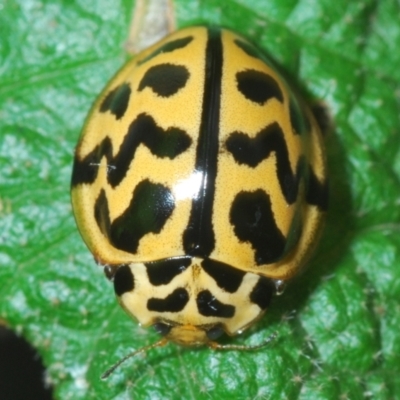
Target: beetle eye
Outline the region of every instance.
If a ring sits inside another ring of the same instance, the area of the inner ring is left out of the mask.
[[[217,339],[224,334],[224,331],[222,327],[218,326],[214,326],[206,332],[207,337],[211,340],[213,340]]]
[[[161,335],[161,336],[165,336],[168,335],[172,327],[173,326],[168,325],[164,323],[159,322],[154,324],[153,327],[157,333]]]
[[[107,266],[104,266],[104,273],[107,279],[110,279],[108,280],[113,281],[115,275],[116,269],[109,265],[105,265]]]

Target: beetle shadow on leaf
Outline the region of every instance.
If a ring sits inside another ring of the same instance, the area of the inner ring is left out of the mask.
[[[298,319],[293,316],[301,311],[314,291],[327,280],[333,278],[335,274],[335,269],[339,267],[343,256],[347,253],[352,241],[355,230],[356,220],[353,210],[350,186],[346,169],[348,155],[339,137],[333,132],[325,138],[326,143],[329,184],[329,204],[323,233],[315,252],[305,269],[299,276],[288,282],[286,289],[282,296],[275,297],[271,305],[274,309],[275,316],[271,322],[279,324],[283,318],[288,321],[294,331],[304,336],[303,330],[300,326]]]

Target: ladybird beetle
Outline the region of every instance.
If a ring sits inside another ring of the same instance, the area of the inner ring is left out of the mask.
[[[107,277],[113,281],[116,295],[121,306],[143,326],[153,326],[165,339],[156,345],[170,341],[189,346],[206,345],[217,348],[216,339],[222,334],[234,335],[242,332],[260,318],[267,308],[279,282],[285,282],[301,270],[316,244],[327,205],[327,184],[324,148],[320,130],[311,112],[287,84],[269,59],[242,37],[224,28],[191,27],[177,31],[128,61],[104,89],[91,110],[76,149],[72,178],[72,202],[78,228],[97,262],[104,266]]]

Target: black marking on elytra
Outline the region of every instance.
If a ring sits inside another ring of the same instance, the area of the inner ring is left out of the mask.
[[[159,47],[154,51],[146,57],[138,62],[137,64],[138,66],[152,59],[158,55],[164,53],[168,53],[185,47],[193,40],[193,36],[188,36],[186,37],[170,41]]]
[[[153,298],[149,299],[147,303],[147,307],[149,311],[164,312],[177,312],[182,311],[184,307],[185,307],[189,300],[189,295],[187,291],[183,288],[178,288],[173,291],[170,295],[163,299],[157,298]]]
[[[289,108],[291,124],[293,128],[293,133],[296,134],[301,135],[309,133],[311,130],[311,125],[308,116],[305,112],[298,100],[292,96],[290,97]]]
[[[127,265],[121,265],[116,271],[114,278],[114,291],[117,296],[122,296],[124,293],[133,291],[135,286],[134,281],[134,277],[130,267]]]
[[[220,31],[216,29],[209,29],[206,50],[204,91],[202,103],[202,114],[198,142],[196,152],[195,170],[201,174],[202,180],[198,193],[194,196],[189,221],[183,236],[183,246],[186,254],[205,258],[213,251],[215,244],[215,235],[212,223],[212,212],[217,171],[219,124],[220,114],[221,88],[223,57],[223,52]]]
[[[135,188],[130,204],[122,214],[112,222],[109,234],[110,242],[117,248],[132,253],[136,253],[140,239],[149,233],[160,233],[165,224],[171,215],[175,207],[174,197],[169,189],[161,184],[154,183],[146,179],[140,182]]]
[[[116,187],[123,180],[127,173],[137,150],[140,145],[146,146],[156,157],[173,159],[180,155],[190,147],[192,140],[186,132],[176,127],[170,127],[165,130],[156,124],[155,120],[150,116],[142,112],[131,124],[117,154],[113,157],[113,149],[111,139],[107,137],[97,146],[82,161],[75,157],[72,178],[72,186],[84,183],[93,183],[97,176],[99,167],[98,165],[104,156],[107,160],[107,165],[111,166],[107,174],[107,180],[112,187]]]
[[[243,95],[247,99],[262,106],[269,100],[274,98],[281,102],[284,100],[282,92],[279,85],[276,80],[266,73],[251,69],[239,72],[236,75],[238,89]]]
[[[275,62],[266,54],[262,52],[251,44],[247,42],[243,41],[239,39],[235,39],[234,42],[237,46],[249,56],[255,58],[259,59],[268,65],[273,66],[274,66]]]
[[[276,291],[276,287],[274,283],[271,279],[264,277],[260,277],[257,283],[250,294],[250,301],[255,304],[259,306],[262,310],[266,309],[270,303],[272,298]]]
[[[146,263],[145,264],[147,269],[147,273],[150,283],[155,286],[164,285],[170,283],[175,277],[183,272],[190,266],[191,262],[191,257],[178,257],[176,258],[167,259]]]
[[[309,168],[308,181],[308,186],[306,194],[306,200],[309,204],[317,206],[321,211],[325,211],[328,209],[329,191],[329,186],[327,181],[322,182],[318,179],[313,170],[309,164],[308,170]]]
[[[257,265],[272,263],[280,259],[284,254],[286,241],[284,236],[278,227],[274,218],[270,197],[262,190],[260,189],[253,192],[242,191],[237,194],[232,204],[230,212],[230,221],[234,228],[235,235],[242,241],[250,243],[255,252],[255,261]]]
[[[278,123],[274,123],[259,131],[253,139],[243,132],[233,132],[226,141],[226,148],[233,156],[236,162],[254,168],[261,162],[269,157],[273,151],[276,157],[276,171],[280,186],[283,193],[288,204],[294,203],[297,197],[299,182],[304,172],[304,163],[303,158],[299,159],[295,173],[292,171],[289,159],[289,154],[283,132]]]
[[[227,264],[213,260],[207,258],[202,261],[201,265],[205,272],[212,277],[220,288],[228,292],[233,293],[237,291],[242,282],[245,272],[239,270],[234,268]]]
[[[146,87],[150,87],[157,95],[164,97],[169,97],[175,94],[186,85],[190,75],[188,70],[185,66],[170,64],[159,64],[148,69],[141,80],[138,87],[138,91],[143,91]]]
[[[73,187],[79,184],[84,184],[93,183],[97,176],[99,169],[99,165],[103,155],[106,155],[107,159],[111,159],[112,147],[110,138],[106,137],[101,143],[101,144],[95,147],[83,160],[79,159],[78,155],[75,155],[73,168],[71,180],[71,186]]]
[[[248,55],[254,58],[260,58],[259,56],[259,52],[254,46],[247,42],[243,41],[239,39],[235,39],[234,42],[237,46],[238,47]]]
[[[290,253],[293,248],[297,245],[300,239],[301,235],[303,231],[303,217],[302,219],[303,209],[300,203],[295,209],[292,221],[286,238],[286,242],[284,252],[285,255]]]
[[[94,210],[94,216],[98,226],[100,230],[104,236],[109,237],[110,228],[111,224],[107,197],[104,189],[102,189],[99,195],[96,200]]]
[[[103,100],[99,108],[100,112],[104,113],[108,111],[115,115],[117,120],[121,119],[124,115],[126,111],[128,106],[131,93],[131,89],[129,83],[123,83],[115,88],[109,92]]]
[[[108,173],[108,181],[114,187],[118,185],[125,176],[139,146],[143,143],[156,157],[173,159],[188,149],[192,141],[189,135],[184,131],[175,127],[170,127],[166,130],[157,125],[154,119],[148,115],[143,113],[138,115],[136,119],[131,124],[118,153],[113,159],[108,160],[108,163],[115,167]]]
[[[202,290],[198,295],[196,300],[199,313],[204,316],[215,317],[230,318],[234,316],[235,312],[235,307],[231,305],[223,303],[216,299],[214,295],[208,290]]]

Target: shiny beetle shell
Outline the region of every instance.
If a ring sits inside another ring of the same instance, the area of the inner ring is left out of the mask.
[[[98,263],[106,266],[106,273],[114,282],[116,295],[124,309],[144,326],[152,325],[169,340],[186,345],[209,344],[224,332],[233,335],[241,332],[263,315],[275,290],[277,281],[286,281],[299,272],[309,257],[317,241],[327,204],[327,190],[324,149],[319,128],[311,112],[289,87],[266,57],[242,37],[224,29],[196,27],[179,30],[130,60],[109,83],[93,106],[76,149],[72,180],[72,204],[79,230]]]

